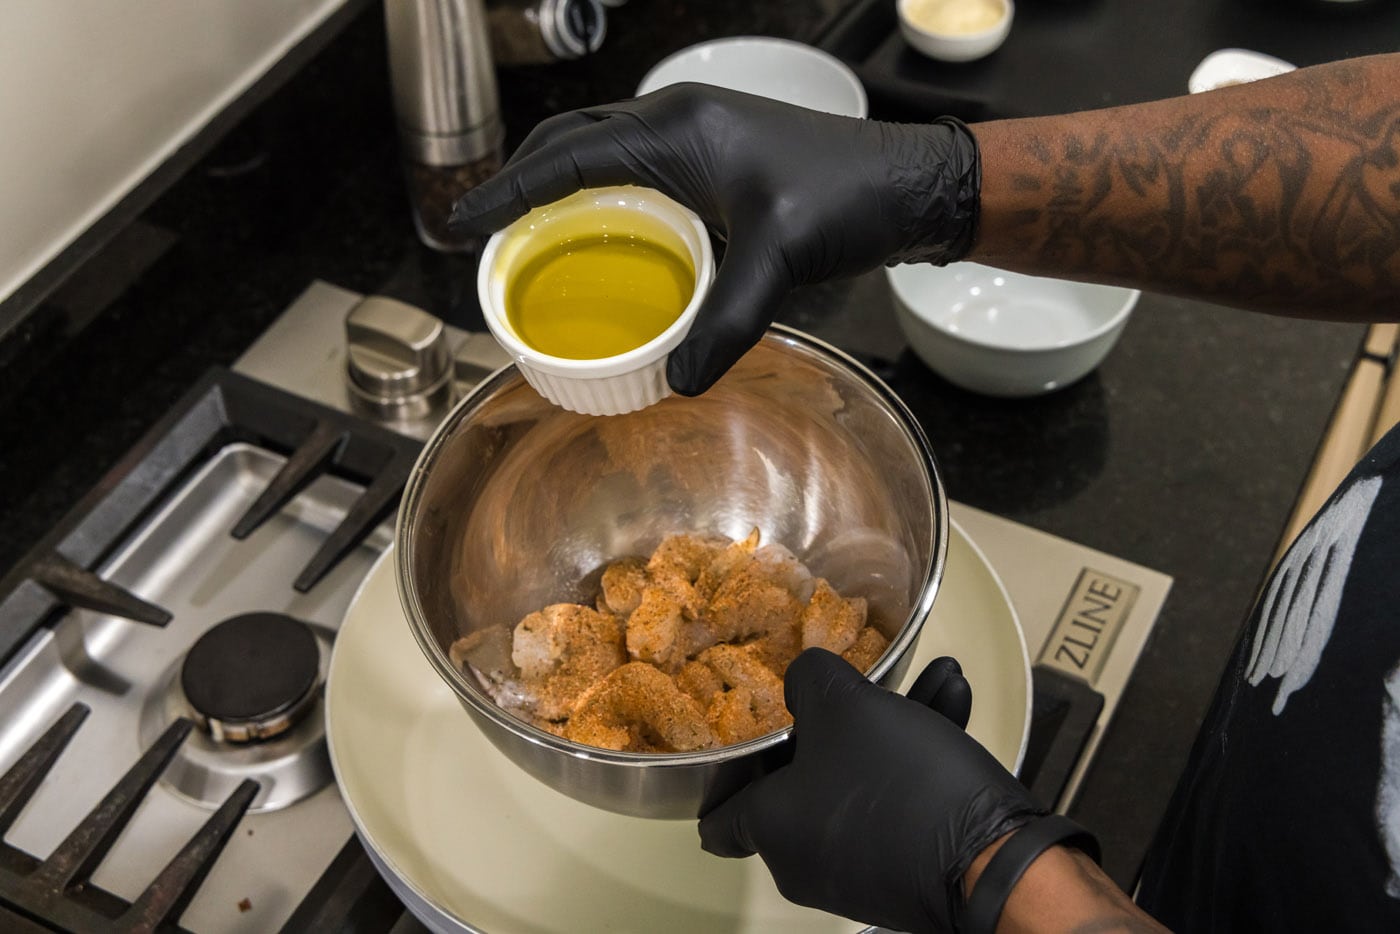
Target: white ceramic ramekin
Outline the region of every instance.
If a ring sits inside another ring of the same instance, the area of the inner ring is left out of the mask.
[[[1009,34],[1014,16],[1014,0],[994,0],[999,6],[1000,15],[993,26],[973,32],[940,32],[924,23],[914,9],[917,0],[898,0],[896,5],[901,33],[906,42],[917,51],[934,59],[958,63],[972,61],[985,57],[1001,46]]]
[[[666,358],[687,334],[714,277],[714,260],[707,229],[697,215],[656,190],[632,186],[586,189],[553,203],[536,208],[489,239],[481,257],[478,276],[478,295],[487,326],[520,370],[527,382],[546,399],[564,408],[588,415],[616,415],[641,409],[671,394],[666,378]],[[661,243],[690,258],[696,273],[695,293],[676,321],[653,340],[624,354],[594,359],[570,359],[547,355],[526,344],[514,330],[506,313],[506,289],[513,273],[558,240],[553,234],[562,224],[573,230],[591,222],[591,214],[612,234],[639,236]]]

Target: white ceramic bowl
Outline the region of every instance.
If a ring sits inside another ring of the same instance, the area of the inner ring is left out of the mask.
[[[1286,73],[1295,70],[1295,66],[1278,58],[1249,50],[1231,48],[1218,50],[1209,54],[1193,71],[1188,80],[1188,91],[1193,94],[1233,85],[1242,84]]]
[[[489,238],[478,267],[478,294],[486,325],[532,387],[551,402],[571,411],[591,415],[617,415],[644,408],[671,394],[666,378],[666,357],[687,335],[714,275],[714,259],[707,230],[699,216],[657,191],[640,187],[624,186],[588,189],[536,209]],[[506,290],[513,274],[558,240],[558,231],[601,228],[604,223],[612,234],[644,237],[689,257],[696,274],[695,292],[677,320],[654,339],[626,353],[597,359],[571,359],[545,354],[520,339],[506,313]]]
[[[1061,388],[1087,375],[1105,358],[1121,334],[1140,293],[1132,289],[1023,275],[965,261],[944,267],[923,264],[904,265],[886,269],[895,297],[897,320],[912,349],[929,367],[957,386],[982,394],[1007,397],[1036,395]]]
[[[849,67],[828,53],[799,42],[767,37],[735,37],[709,41],[685,48],[662,60],[644,76],[637,90],[638,96],[681,82],[697,82],[763,96],[815,110],[841,115],[862,118],[867,117],[868,105],[863,86]]]
[[[1002,45],[1010,31],[1014,15],[1014,0],[976,0],[999,8],[999,18],[987,26],[971,25],[965,17],[967,8],[976,4],[960,3],[955,0],[898,0],[897,9],[901,33],[908,44],[916,50],[932,58],[949,62],[968,62],[984,57]]]

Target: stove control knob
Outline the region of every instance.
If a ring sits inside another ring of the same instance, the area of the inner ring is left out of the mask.
[[[359,302],[346,316],[348,384],[356,404],[377,417],[395,419],[420,419],[451,400],[452,389],[452,364],[445,325],[437,318],[417,308],[396,300],[380,296],[370,296]]]

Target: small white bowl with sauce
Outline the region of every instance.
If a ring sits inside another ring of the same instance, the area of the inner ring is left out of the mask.
[[[1014,0],[898,0],[897,8],[901,32],[907,43],[916,50],[932,58],[949,62],[967,62],[985,57],[1003,44],[1010,31],[1014,14]]]
[[[671,394],[665,371],[669,354],[685,338],[714,277],[715,265],[707,228],[696,214],[656,190],[635,186],[587,189],[533,210],[488,239],[479,263],[477,285],[480,305],[489,330],[533,388],[553,404],[586,415],[616,415],[642,409]],[[603,268],[584,255],[571,271],[554,273],[560,292],[550,297],[548,329],[535,328],[512,310],[523,283],[557,257],[607,241],[640,243],[647,250],[662,250],[684,261],[694,279],[668,298],[676,305],[657,326],[620,334],[621,321],[650,297],[636,292],[637,276],[625,268],[611,281],[595,270]],[[565,349],[558,326],[573,330],[572,338],[588,350]],[[590,309],[579,305],[576,298],[586,292],[594,302]]]
[[[1062,388],[1087,375],[1100,364],[1116,343],[1140,295],[1138,290],[1018,274],[967,261],[942,267],[925,264],[909,264],[886,269],[894,295],[897,321],[913,351],[927,366],[952,383],[973,392],[1000,397],[1034,396]]]

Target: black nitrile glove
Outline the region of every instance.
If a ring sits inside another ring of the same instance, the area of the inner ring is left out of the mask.
[[[703,817],[699,829],[703,848],[719,856],[741,857],[759,853],[786,899],[864,922],[909,932],[952,931],[964,872],[977,854],[1000,837],[1045,813],[1016,779],[941,710],[966,718],[968,691],[955,662],[939,659],[909,692],[919,700],[889,692],[868,681],[840,657],[820,649],[808,649],[789,665],[785,679],[787,704],[795,719],[793,762],[754,782]]]
[[[539,124],[498,174],[459,200],[452,217],[453,228],[485,236],[529,211],[583,188],[632,183],[655,188],[693,209],[728,244],[713,287],[686,340],[669,356],[668,380],[674,391],[691,396],[707,390],[765,332],[784,296],[795,286],[865,272],[889,262],[917,261],[943,264],[961,259],[970,250],[975,232],[980,177],[976,143],[965,126],[950,117],[928,125],[900,125],[836,116],[720,88],[682,83],[624,103],[563,113]]]

